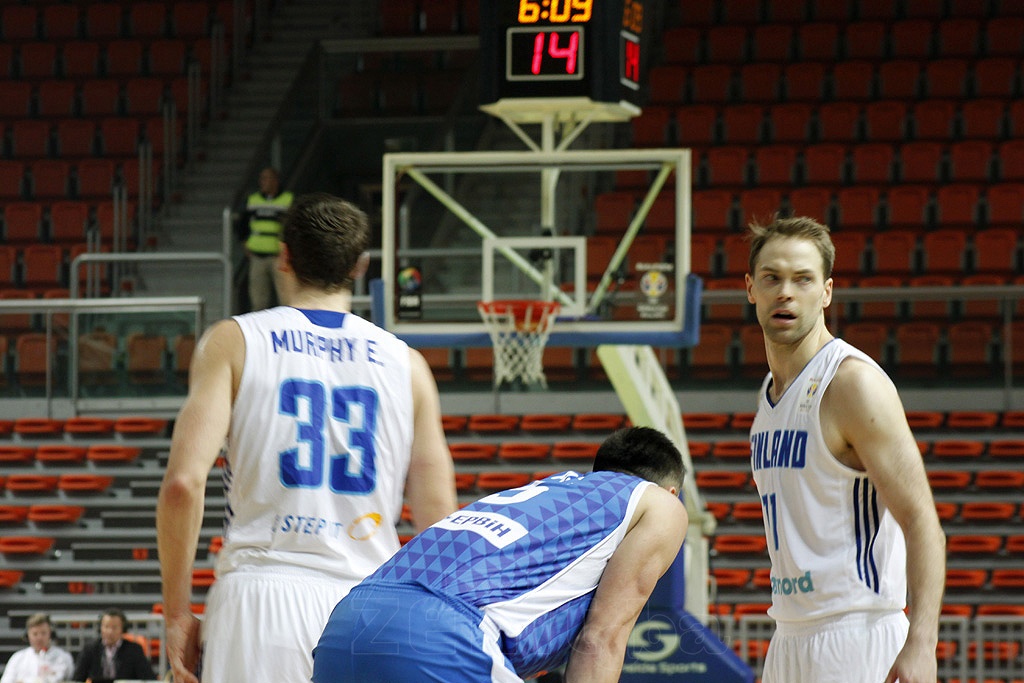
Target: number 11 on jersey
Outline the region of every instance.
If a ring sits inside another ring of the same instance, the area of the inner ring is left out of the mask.
[[[762,505],[765,524],[766,529],[770,534],[775,550],[779,549],[778,521],[777,500],[777,496],[775,493],[767,494],[761,496]]]

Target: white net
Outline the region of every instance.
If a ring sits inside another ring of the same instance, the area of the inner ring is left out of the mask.
[[[501,301],[478,302],[478,310],[491,338],[494,352],[494,386],[498,387],[505,383],[538,384],[546,389],[547,385],[543,370],[543,354],[553,321],[560,307],[558,303],[528,300],[505,300]]]

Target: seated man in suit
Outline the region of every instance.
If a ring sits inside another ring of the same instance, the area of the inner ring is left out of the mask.
[[[73,677],[74,681],[85,681],[121,679],[144,680],[156,680],[151,663],[139,644],[122,639],[127,625],[125,614],[120,609],[110,608],[102,614],[100,628],[100,638],[84,647],[77,660]]]

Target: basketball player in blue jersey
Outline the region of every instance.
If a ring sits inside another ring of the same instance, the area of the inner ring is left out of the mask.
[[[353,587],[400,548],[395,528],[405,496],[419,531],[456,510],[452,461],[443,435],[437,386],[423,357],[389,333],[350,313],[352,281],[366,270],[369,233],[366,216],[352,204],[328,195],[309,195],[298,199],[284,222],[277,264],[278,290],[287,305],[235,317],[212,326],[198,344],[190,371],[189,393],[175,424],[168,464],[158,501],[157,524],[169,662],[177,683],[194,683],[201,653],[202,679],[211,683],[308,682],[312,672],[311,652],[334,605]],[[203,629],[190,611],[192,565],[203,517],[206,480],[226,441],[223,476],[226,503],[223,545],[216,562],[217,580],[207,598]]]
[[[764,665],[763,683],[893,683],[933,683],[936,679],[936,643],[945,572],[945,541],[919,451],[894,384],[871,358],[828,332],[823,312],[832,300],[834,249],[827,226],[798,216],[753,226],[746,289],[764,334],[770,372],[761,387],[757,413],[751,429],[752,470],[761,499],[771,565],[772,606],[768,613],[778,621]],[[909,623],[903,612],[909,590]]]
[[[592,473],[562,472],[526,486],[487,496],[442,520],[414,538],[337,605],[314,653],[314,683],[423,683],[512,683],[567,661],[566,683],[598,683],[619,681],[628,635],[655,585],[677,555],[687,529],[687,512],[678,497],[684,474],[681,455],[664,433],[648,428],[630,428],[613,433],[599,448]]]

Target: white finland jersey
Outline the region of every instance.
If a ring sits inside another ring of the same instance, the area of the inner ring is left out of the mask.
[[[762,384],[757,413],[750,432],[753,477],[760,493],[771,565],[772,617],[781,622],[809,620],[845,612],[904,609],[906,594],[906,549],[902,530],[877,495],[866,474],[841,464],[827,448],[820,429],[819,412],[821,399],[843,359],[858,358],[883,372],[872,359],[840,339],[833,339],[815,355],[775,405],[769,400],[770,373]]]
[[[233,411],[224,476],[226,499],[224,544],[217,561],[218,573],[230,572],[241,565],[306,567],[358,582],[399,549],[395,525],[400,515],[413,432],[413,413],[409,351],[404,342],[353,314],[278,307],[235,317],[245,337],[245,363]]]

